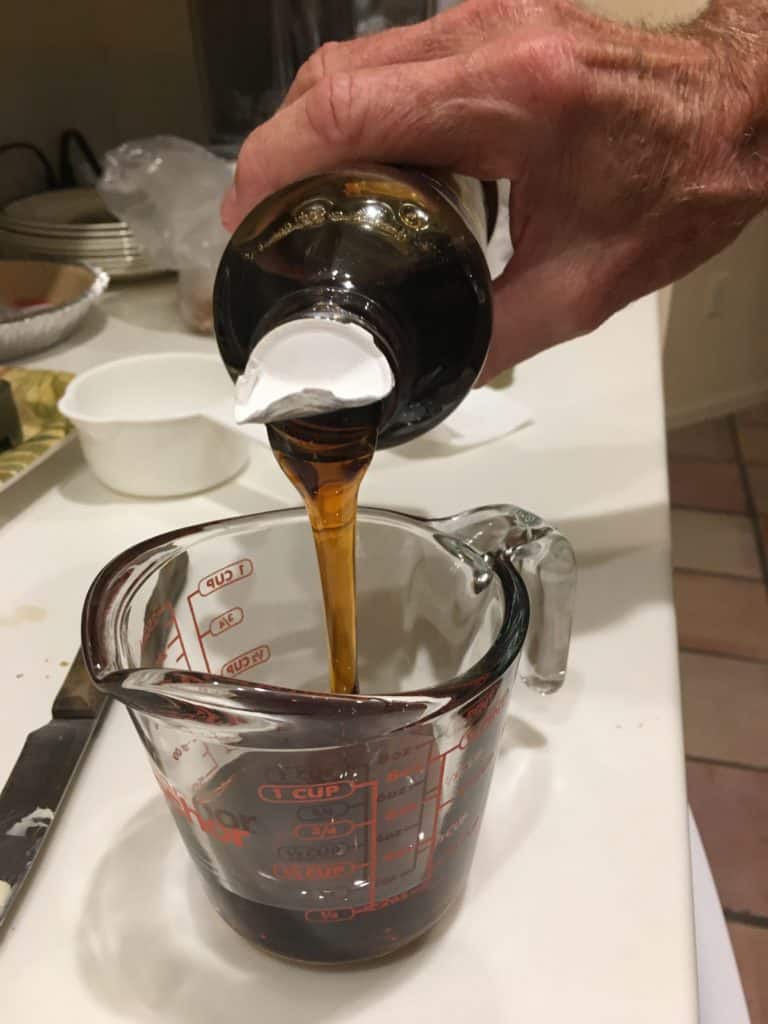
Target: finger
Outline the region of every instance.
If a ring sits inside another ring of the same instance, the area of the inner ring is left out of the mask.
[[[516,177],[515,161],[522,161],[526,149],[515,136],[530,119],[508,102],[501,104],[475,93],[462,56],[343,74],[327,77],[311,90],[250,134],[240,151],[233,188],[222,205],[222,220],[231,230],[259,200],[292,182],[360,159],[370,162],[403,163],[449,168],[482,178]],[[504,140],[490,147],[487,139]]]
[[[350,72],[362,69],[433,60],[465,52],[489,40],[500,19],[498,7],[483,16],[475,13],[478,3],[465,3],[412,26],[394,28],[369,36],[344,42],[332,42],[324,44],[301,66],[281,106],[288,106],[314,87],[325,77],[342,72]]]

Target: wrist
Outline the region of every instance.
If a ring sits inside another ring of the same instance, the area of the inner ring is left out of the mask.
[[[717,79],[713,91],[725,115],[722,127],[732,144],[734,172],[740,179],[749,199],[760,209],[768,208],[768,58],[768,5],[759,0],[711,0],[710,6],[690,25],[690,32],[711,51],[714,56]]]

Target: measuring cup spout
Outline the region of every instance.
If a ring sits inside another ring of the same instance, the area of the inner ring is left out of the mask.
[[[527,685],[541,693],[549,694],[557,691],[565,679],[576,583],[576,561],[572,547],[561,533],[534,514],[512,505],[483,506],[454,516],[431,521],[431,525],[440,532],[463,543],[480,555],[489,568],[496,564],[511,566],[521,575],[527,589],[530,605],[530,621],[523,651],[520,673]]]

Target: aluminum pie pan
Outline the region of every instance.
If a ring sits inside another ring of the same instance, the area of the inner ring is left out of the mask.
[[[110,278],[105,271],[83,262],[63,263],[54,261],[17,259],[19,260],[0,260],[0,302],[19,301],[23,298],[39,297],[38,293],[44,290],[45,298],[51,298],[51,303],[35,308],[0,311],[0,360],[15,359],[47,348],[66,338],[75,328],[107,288]]]

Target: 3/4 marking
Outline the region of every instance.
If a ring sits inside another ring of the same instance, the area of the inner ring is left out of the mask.
[[[211,635],[217,636],[242,623],[244,617],[244,613],[241,607],[237,606],[215,616],[211,621],[209,625],[209,631]]]
[[[347,820],[339,821],[320,821],[316,823],[301,823],[294,826],[292,830],[292,835],[301,840],[318,840],[344,837],[349,835],[359,827],[355,822]]]

